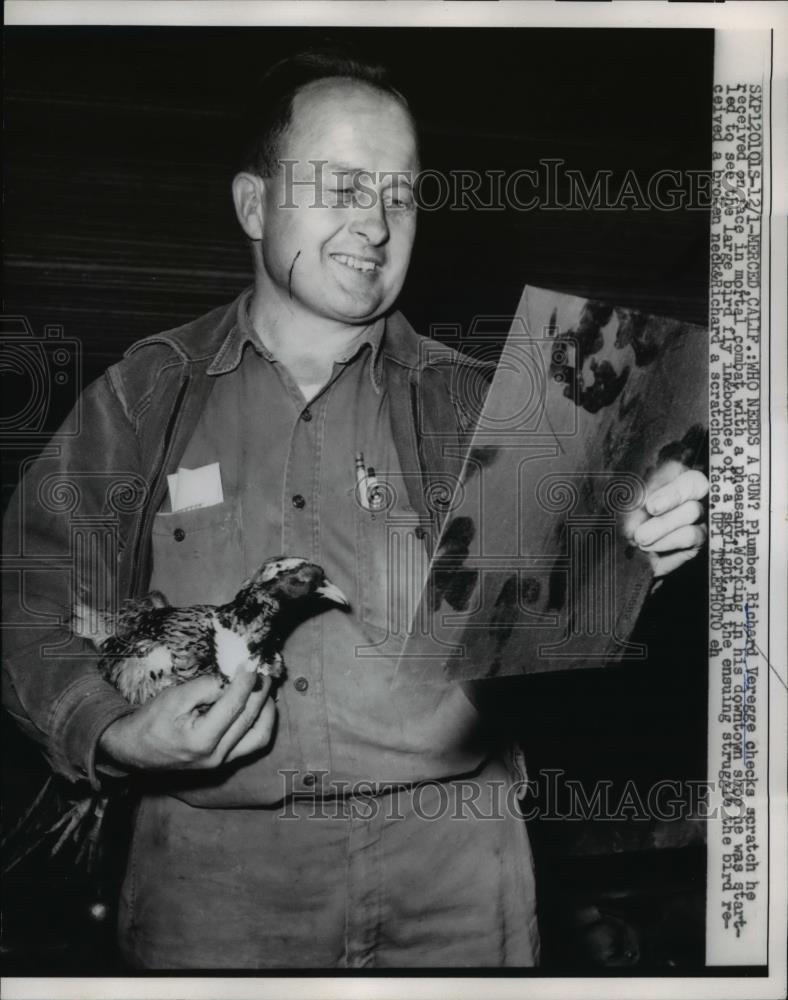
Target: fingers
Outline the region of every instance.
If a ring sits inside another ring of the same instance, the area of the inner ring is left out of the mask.
[[[647,512],[653,516],[659,515],[678,507],[688,501],[700,501],[707,495],[709,486],[708,480],[704,474],[696,470],[685,470],[665,485],[660,485],[647,497],[645,505]]]
[[[170,699],[177,700],[178,714],[187,715],[195,711],[198,707],[213,704],[221,697],[223,689],[221,679],[215,675],[204,675],[181,685],[167,689],[159,695],[157,699]]]
[[[694,525],[704,517],[704,509],[698,500],[689,500],[661,515],[649,518],[640,524],[635,530],[633,536],[633,541],[642,548],[653,546],[685,526]],[[664,545],[660,550],[665,551]]]
[[[253,662],[248,661],[239,667],[229,685],[225,686],[208,712],[195,721],[194,728],[213,749],[231,725],[243,712],[248,699],[256,684],[257,676]]]
[[[636,531],[639,526],[648,520],[649,516],[643,507],[639,507],[634,510],[627,513],[622,520],[622,531],[625,538],[630,542],[634,542],[634,536]]]
[[[663,464],[651,477],[647,486],[648,494],[643,506],[629,513],[622,522],[623,536],[644,548],[677,528],[701,520],[705,514],[700,501],[706,496],[709,486],[707,478],[700,471],[687,469],[677,461],[670,461]],[[668,515],[673,516],[665,520]]]
[[[662,578],[693,558],[698,554],[699,548],[694,548],[672,552],[664,556],[653,554],[649,557],[651,561],[654,577],[657,579]]]
[[[261,710],[249,729],[228,752],[225,761],[232,761],[264,749],[271,741],[275,724],[277,711],[273,698],[268,697],[265,701]]]
[[[693,524],[679,528],[660,538],[648,546],[640,546],[646,551],[652,553],[667,553],[682,549],[691,549],[696,551],[705,543],[707,532],[706,526]]]
[[[276,713],[272,703],[261,719],[262,710],[269,702],[272,679],[266,677],[256,689],[257,673],[241,668],[230,684],[222,687],[221,679],[214,675],[201,677],[166,689],[129,715],[117,720],[105,730],[100,743],[103,752],[118,764],[146,770],[195,769],[213,768],[221,764],[232,751],[234,757],[260,748],[270,742]]]
[[[255,725],[261,714],[262,709],[269,699],[271,684],[271,678],[265,678],[260,688],[250,694],[241,713],[220,736],[212,753],[210,762],[211,766],[217,765],[228,759],[231,752]]]
[[[706,542],[707,529],[704,523],[705,511],[701,502],[708,493],[709,483],[705,475],[697,470],[688,470],[675,460],[664,464],[652,478],[644,507],[630,516],[624,524],[624,535],[647,553],[655,578],[663,577],[694,557]]]

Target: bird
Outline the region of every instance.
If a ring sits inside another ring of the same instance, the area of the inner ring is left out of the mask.
[[[323,600],[347,608],[350,604],[340,589],[328,580],[322,567],[301,557],[277,556],[266,560],[229,602],[219,605],[197,604],[186,607],[171,607],[161,593],[154,590],[143,598],[127,600],[115,614],[97,613],[83,604],[75,605],[71,626],[78,635],[90,639],[101,655],[97,665],[101,676],[118,690],[132,705],[141,706],[165,689],[203,675],[215,674],[226,684],[241,664],[251,659],[259,676],[280,679],[285,671],[281,650],[284,640],[296,623],[318,609]]]
[[[98,672],[137,708],[168,688],[203,675],[217,675],[225,685],[244,661],[254,661],[259,676],[281,679],[285,670],[281,648],[290,631],[325,601],[348,608],[347,598],[318,565],[300,557],[278,556],[266,560],[229,602],[220,605],[200,604],[184,607],[172,607],[161,593],[153,590],[142,598],[127,600],[116,613],[100,612],[77,600],[70,613],[71,631],[90,640],[100,654]],[[74,795],[68,781],[53,773],[48,776],[37,796],[16,823],[2,833],[2,872],[4,876],[24,862],[40,857],[41,849],[49,859],[67,856],[75,869],[81,866],[102,893],[98,874],[106,864],[108,809],[113,804],[117,814],[113,825],[130,824],[134,796],[123,783],[110,794]],[[91,918],[100,921],[108,908],[100,899],[91,908]]]

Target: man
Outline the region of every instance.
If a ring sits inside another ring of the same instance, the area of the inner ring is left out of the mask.
[[[449,481],[457,466],[416,425],[462,440],[464,407],[453,397],[456,370],[474,363],[460,356],[426,368],[420,339],[393,308],[406,274],[417,223],[412,183],[419,167],[417,137],[407,104],[377,67],[312,54],[286,61],[269,72],[244,167],[232,182],[236,212],[253,251],[255,287],[231,304],[180,328],[136,344],[80,401],[80,433],[58,437],[60,454],[36,464],[8,516],[12,534],[21,526],[30,565],[18,611],[29,627],[13,631],[6,668],[6,704],[26,731],[40,741],[57,771],[98,788],[129,773],[140,776],[143,788],[121,901],[120,932],[123,952],[133,968],[202,969],[529,966],[538,958],[533,871],[524,823],[511,811],[494,809],[495,792],[522,778],[516,754],[495,744],[463,687],[410,690],[392,686],[396,657],[363,655],[384,639],[396,592],[389,594],[386,523],[358,493],[355,468],[363,455],[390,487],[392,509],[413,525],[413,537],[429,550],[438,527],[425,498],[436,481]],[[79,513],[116,515],[120,549],[101,567],[120,597],[160,589],[172,604],[225,601],[265,558],[278,552],[318,561],[352,602],[351,614],[332,609],[303,622],[286,641],[287,676],[275,694],[242,669],[225,689],[208,677],[168,690],[135,711],[98,678],[90,656],[53,655],[71,580],[35,569],[35,560],[70,551],[69,524],[46,490],[63,478],[79,485]],[[690,557],[705,539],[700,519],[705,479],[680,470],[650,497],[634,540],[646,543],[658,575]],[[172,506],[166,477],[219,465],[212,501],[184,511]],[[144,502],[119,504],[113,488],[121,482],[144,485]],[[471,781],[476,813],[461,808]]]

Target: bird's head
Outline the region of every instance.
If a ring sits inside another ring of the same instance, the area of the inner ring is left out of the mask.
[[[262,590],[281,602],[291,602],[312,598],[323,599],[344,607],[349,607],[349,602],[341,590],[328,580],[322,567],[302,558],[279,556],[266,561],[250,581],[251,588]]]

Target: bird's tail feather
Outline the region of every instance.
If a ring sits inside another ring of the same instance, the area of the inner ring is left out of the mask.
[[[30,805],[2,839],[2,875],[6,876],[29,857],[43,851],[46,858],[64,857],[70,864],[92,870],[96,862],[108,801],[106,797],[96,795],[75,799],[66,795],[59,779],[50,774]]]
[[[117,626],[117,615],[107,612],[98,611],[81,602],[75,602],[71,614],[70,626],[73,633],[92,642],[98,648],[108,639],[115,634]]]

